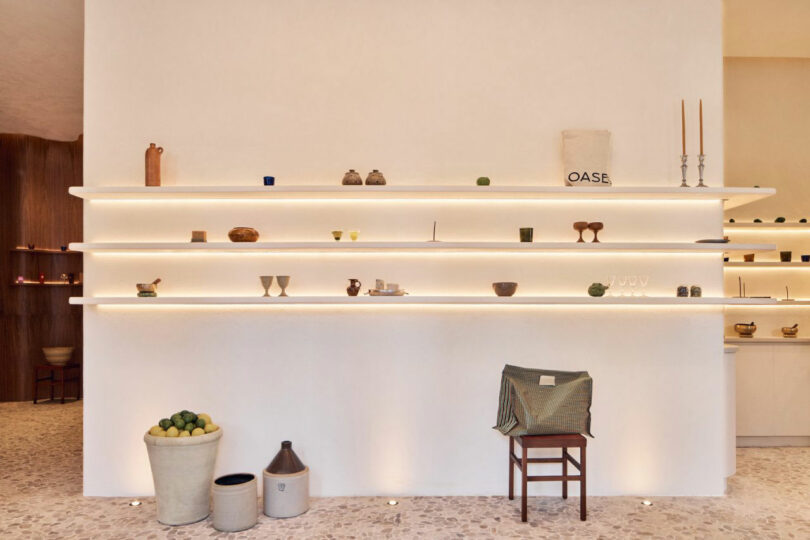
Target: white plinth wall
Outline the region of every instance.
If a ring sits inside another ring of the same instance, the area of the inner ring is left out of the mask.
[[[86,1],[85,186],[138,186],[143,184],[143,152],[150,141],[163,146],[163,183],[168,186],[256,186],[264,175],[275,175],[278,186],[337,185],[346,169],[382,169],[391,185],[468,186],[485,174],[498,186],[562,185],[560,130],[574,127],[608,128],[614,133],[613,180],[619,186],[678,187],[680,98],[689,99],[689,154],[697,154],[697,97],[704,99],[708,183],[722,186],[722,71],[720,1],[536,3],[505,6],[484,2],[425,4],[244,2],[227,7],[212,1],[116,4]],[[589,371],[594,379],[593,440],[588,441],[589,495],[722,495],[730,464],[722,305],[521,305],[329,304],[85,305],[84,492],[88,495],[144,495],[153,487],[141,434],[160,418],[182,408],[210,413],[223,429],[216,474],[262,470],[285,438],[312,470],[312,495],[486,495],[507,493],[507,440],[493,429],[503,364]],[[574,241],[573,221],[603,221],[603,242],[686,243],[722,235],[723,199],[461,198],[446,194],[432,197],[183,198],[85,200],[85,243],[186,242],[192,230],[207,230],[210,242],[224,242],[232,226],[253,226],[267,242],[331,242],[331,230],[358,231],[367,242],[421,242],[430,239],[435,219],[440,240],[459,242],[515,242],[519,227],[533,226],[537,242]],[[134,296],[136,283],[161,278],[160,297],[255,297],[262,294],[258,275],[291,275],[290,296],[344,296],[348,278],[359,278],[367,289],[377,277],[398,283],[414,296],[490,296],[492,281],[518,281],[518,296],[583,297],[590,283],[624,275],[648,275],[647,296],[672,298],[678,285],[702,285],[704,297],[723,297],[722,251],[612,250],[528,251],[502,246],[464,251],[422,249],[217,251],[153,250],[145,246],[129,251],[97,249],[84,255],[87,298]],[[557,493],[558,486],[531,486],[534,493]]]

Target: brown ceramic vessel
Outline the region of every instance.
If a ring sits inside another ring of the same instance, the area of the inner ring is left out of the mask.
[[[233,242],[256,242],[259,237],[258,231],[252,228],[248,227],[236,227],[232,229],[228,232],[229,239]]]
[[[493,289],[497,296],[505,297],[509,297],[514,295],[517,289],[518,283],[514,282],[496,282],[492,284]]]

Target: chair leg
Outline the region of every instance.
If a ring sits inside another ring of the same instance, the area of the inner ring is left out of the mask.
[[[581,477],[580,482],[580,519],[585,522],[587,513],[586,506],[586,449],[583,445],[580,449],[580,461],[581,469],[580,473]]]
[[[511,437],[509,437],[509,473],[508,477],[509,481],[508,492],[508,500],[514,500],[514,468],[515,464],[513,463],[512,456],[514,452],[514,439]]]
[[[568,457],[567,448],[563,446],[562,451],[562,473],[563,477],[567,477],[568,465]],[[562,484],[562,498],[567,500],[568,496],[568,489],[567,480],[563,479]]]
[[[521,473],[522,485],[521,516],[521,522],[527,522],[527,486],[528,458],[526,445],[521,444],[522,450]]]
[[[65,404],[65,385],[66,373],[64,369],[63,369],[61,373],[60,387],[61,393],[61,404]]]
[[[83,371],[81,366],[77,368],[78,372],[77,387],[77,400],[81,400],[82,396],[83,382]]]
[[[35,366],[34,370],[33,385],[33,404],[37,403],[38,381],[38,375],[39,371]]]
[[[54,397],[54,385],[55,375],[54,370],[50,370],[49,386],[50,390],[50,400],[53,401]]]

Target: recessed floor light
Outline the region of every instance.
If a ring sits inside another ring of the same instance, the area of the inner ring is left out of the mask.
[[[641,504],[645,506],[651,506],[654,504],[649,500],[644,500],[640,502],[642,503]]]
[[[138,500],[133,500],[129,502],[129,506],[138,507],[136,506],[141,506],[142,502]]]
[[[398,501],[392,499],[387,502],[387,505],[392,506],[398,505]]]

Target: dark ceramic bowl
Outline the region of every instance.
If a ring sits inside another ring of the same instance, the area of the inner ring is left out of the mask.
[[[496,282],[492,284],[493,289],[497,296],[505,297],[509,297],[514,295],[517,289],[518,283],[514,282]]]

